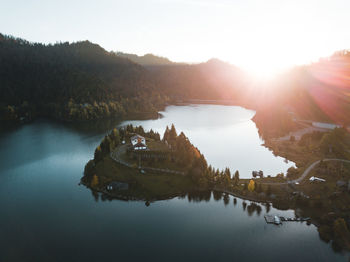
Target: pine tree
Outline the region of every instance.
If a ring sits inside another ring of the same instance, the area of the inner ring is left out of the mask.
[[[94,159],[96,163],[101,160],[102,160],[102,155],[101,146],[99,145],[95,150],[94,155]]]
[[[172,124],[169,134],[169,138],[170,142],[175,142],[177,135],[177,134],[174,124]]]
[[[163,140],[165,143],[165,141],[169,143],[169,133],[170,131],[167,125],[166,128],[166,129],[163,136]]]
[[[120,137],[119,132],[115,127],[113,130],[113,139],[115,143],[116,147],[120,142]]]
[[[235,185],[238,185],[239,181],[239,172],[237,169],[234,175]]]

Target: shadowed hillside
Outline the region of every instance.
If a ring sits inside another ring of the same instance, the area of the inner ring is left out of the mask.
[[[112,114],[124,114],[129,112],[158,110],[166,99],[161,97],[161,92],[157,90],[146,69],[139,65],[128,60],[106,51],[98,45],[85,41],[74,43],[58,43],[54,45],[45,45],[37,43],[31,43],[26,40],[0,35],[0,91],[1,113],[2,119],[15,119],[24,112],[28,111],[28,107],[40,114],[47,114],[66,119],[92,119],[108,117]]]

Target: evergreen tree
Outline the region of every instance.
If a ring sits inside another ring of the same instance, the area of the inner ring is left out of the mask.
[[[239,181],[239,172],[237,169],[234,175],[235,185],[238,185]]]
[[[119,131],[115,128],[114,127],[112,134],[113,138],[113,142],[114,140],[116,147],[120,142],[120,138]]]
[[[166,128],[166,129],[163,136],[163,140],[164,142],[168,142],[169,144],[169,133],[170,131],[167,125]]]
[[[174,124],[172,124],[171,127],[169,134],[169,138],[170,142],[175,142],[177,135],[177,134]]]
[[[101,148],[101,146],[98,146],[95,150],[94,155],[94,159],[96,163],[100,161],[101,159],[102,161],[103,156]]]

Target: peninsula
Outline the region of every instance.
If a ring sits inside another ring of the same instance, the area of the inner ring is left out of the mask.
[[[208,168],[207,163],[204,157],[197,148],[192,145],[184,133],[177,134],[174,124],[169,130],[168,126],[161,141],[160,135],[152,130],[145,132],[141,126],[135,127],[129,125],[118,130],[116,128],[102,140],[101,144],[95,149],[94,159],[89,161],[86,165],[82,182],[94,191],[101,192],[110,198],[133,199],[150,201],[169,198],[202,188],[207,188],[208,181],[208,177],[204,175]]]
[[[174,125],[166,129],[162,139],[158,133],[152,130],[146,131],[140,126],[136,127],[129,125],[118,129],[114,128],[102,141],[95,151],[94,158],[86,164],[82,183],[91,189],[96,198],[132,200],[154,201],[176,197],[200,191],[213,191],[217,194],[228,194],[245,199],[258,202],[271,203],[274,207],[285,210],[290,209],[295,209],[300,217],[309,217],[312,223],[318,226],[320,237],[327,242],[331,241],[338,249],[350,249],[348,225],[350,214],[349,204],[350,178],[350,168],[349,147],[350,135],[342,128],[337,128],[329,132],[321,133],[316,132],[304,134],[299,140],[292,138],[288,140],[267,140],[265,146],[269,147],[276,154],[296,163],[296,167],[290,168],[286,174],[278,174],[274,177],[264,177],[261,173],[250,179],[241,179],[238,170],[232,175],[229,168],[220,171],[207,164],[204,156],[189,140],[183,132],[178,135]]]

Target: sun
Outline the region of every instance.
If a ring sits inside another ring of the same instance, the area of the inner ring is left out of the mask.
[[[262,59],[264,60],[259,60],[251,61],[245,65],[241,65],[242,69],[252,76],[259,80],[268,80],[273,78],[284,71],[288,69],[288,66],[277,62],[272,60]]]
[[[323,54],[328,54],[327,49],[320,46],[307,45],[301,44],[297,37],[293,38],[283,39],[283,36],[271,34],[270,35],[266,35],[264,39],[259,41],[260,37],[251,36],[246,43],[240,43],[237,48],[226,50],[228,56],[227,60],[231,63],[241,68],[253,76],[259,79],[269,79],[296,66],[308,64],[318,60]]]
[[[302,56],[302,50],[288,50],[288,52],[284,50],[280,50],[278,47],[271,45],[259,46],[259,48],[253,49],[244,50],[238,55],[229,59],[230,63],[234,64],[241,68],[249,74],[253,76],[258,79],[270,79],[287,70],[291,68],[308,60],[307,56]]]

